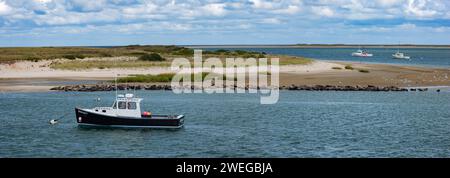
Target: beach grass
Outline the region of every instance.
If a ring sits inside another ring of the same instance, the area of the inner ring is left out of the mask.
[[[76,58],[76,59],[60,61],[51,63],[50,66],[52,69],[69,70],[80,70],[95,69],[128,68],[140,68],[161,67],[171,67],[171,60],[161,61],[145,61],[136,59],[126,60],[77,60],[80,58]],[[312,59],[296,57],[284,56],[277,56],[280,65],[306,65],[312,62]],[[225,57],[222,58],[222,64],[229,68],[233,66],[226,66]],[[191,66],[194,66],[193,60],[190,58]]]
[[[369,73],[371,71],[364,69],[359,69],[358,71],[362,73]]]
[[[185,55],[184,51],[188,51],[191,49],[177,46],[149,45],[147,46],[133,45],[128,46],[122,46],[102,48],[103,47],[10,47],[0,48],[0,62],[17,61],[26,60],[28,61],[45,60],[62,58],[71,59],[79,59],[91,57],[107,57],[130,56],[135,56],[137,57],[148,54],[156,53],[163,56],[172,55],[179,55],[177,56]]]
[[[143,83],[162,82],[170,82],[175,75],[175,73],[163,73],[165,74],[151,75],[132,75],[124,77],[119,78],[118,77],[117,82],[122,83],[128,82],[137,83]]]
[[[298,57],[284,56],[278,56],[279,60],[279,65],[306,65],[310,64],[315,60],[308,58]]]
[[[354,69],[351,65],[347,65],[346,64],[345,69],[350,70],[354,70]]]
[[[337,70],[342,70],[342,68],[340,67],[332,67],[332,69]]]
[[[19,61],[32,61],[36,62],[41,60],[60,59],[69,59],[51,63],[50,67],[54,69],[73,70],[96,69],[119,68],[134,68],[157,67],[169,67],[172,59],[182,57],[191,60],[194,54],[194,49],[177,46],[170,46],[154,45],[150,46],[132,45],[127,46],[109,47],[106,48],[98,47],[18,47],[0,48],[0,63]],[[239,50],[232,50],[220,49],[213,51],[203,51],[203,60],[212,57],[220,59],[225,66],[225,58],[256,58],[254,59],[267,58],[269,62],[273,58],[279,58],[279,65],[307,65],[314,60],[306,58],[280,55],[269,55],[264,52],[259,52]],[[133,57],[140,60],[122,60],[106,61],[101,59],[109,57]],[[80,59],[91,58],[90,60],[82,60]]]
[[[166,46],[166,45],[131,45],[127,46],[107,47],[8,47],[0,48],[0,62],[17,61],[25,60],[30,61],[54,59],[60,58],[73,59],[92,57],[107,57],[130,56],[134,56],[138,57],[143,55],[155,53],[164,56],[169,56],[192,57],[194,53],[194,49],[171,45]],[[241,57],[265,57],[264,53],[238,50],[234,51],[220,50],[215,51],[204,51],[203,54],[214,55],[223,55]]]
[[[122,83],[129,83],[127,82],[134,83],[164,83],[171,82],[173,78],[176,74],[174,73],[165,73],[161,74],[155,75],[148,74],[144,74],[130,75],[125,77],[121,77],[117,79],[117,82]],[[214,74],[213,73],[203,72],[201,75],[202,81],[204,81],[206,77],[210,74]],[[228,80],[225,74],[215,74],[215,76],[220,77],[224,80]],[[190,74],[184,74],[186,75],[190,75],[191,80],[194,80],[194,73]],[[233,79],[236,80],[236,78]]]
[[[68,70],[78,70],[93,69],[98,68],[96,69],[118,68],[130,68],[161,67],[168,67],[172,64],[171,63],[166,61],[159,62],[147,61],[133,60],[127,61],[106,61],[102,60],[82,61],[73,60],[69,61],[59,62],[54,62],[49,66],[53,69]]]

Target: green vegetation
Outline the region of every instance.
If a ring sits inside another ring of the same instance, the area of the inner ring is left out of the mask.
[[[313,62],[313,60],[309,58],[298,57],[284,56],[273,56],[279,58],[279,65],[307,65]]]
[[[255,58],[257,59],[262,58],[266,58],[266,53],[264,52],[245,51],[243,50],[234,50],[234,51],[222,49],[217,49],[219,50],[211,51],[205,51],[202,53],[206,55],[223,56],[237,57],[248,58]]]
[[[75,60],[68,61],[54,62],[50,64],[50,67],[54,69],[71,70],[79,70],[92,69],[99,68],[97,69],[114,68],[133,68],[154,67],[167,67],[171,66],[171,61],[167,60],[168,61],[154,61],[132,60],[117,60],[113,61],[97,60],[87,60],[85,61]],[[279,58],[279,65],[306,65],[312,62],[312,59],[296,57],[284,56],[272,56]],[[226,65],[224,58],[222,58],[222,65]],[[226,67],[231,67],[230,65]],[[193,63],[190,64],[193,65]]]
[[[128,46],[122,46],[106,48],[92,47],[16,47],[0,48],[0,62],[26,60],[30,61],[62,58],[71,59],[81,59],[91,57],[107,57],[130,56],[134,56],[139,57],[148,54],[156,53],[164,58],[181,57],[192,57],[194,53],[193,49],[172,45],[168,46],[158,45],[147,45],[143,46],[139,45],[132,45]],[[204,51],[203,54],[207,57],[209,56],[222,57],[226,56],[231,57],[256,58],[262,58],[267,57],[265,52],[257,52],[238,50],[233,51],[222,49],[214,51]]]
[[[346,64],[345,69],[350,70],[354,70],[354,69],[351,65],[347,65]]]
[[[171,82],[173,77],[177,74],[173,73],[163,73],[165,74],[151,75],[132,75],[125,77],[119,78],[118,77],[117,82],[122,83],[130,82],[131,83],[157,83],[161,82],[162,83]],[[206,76],[207,76],[211,73],[204,72],[203,74],[202,72],[202,81],[205,80]],[[220,74],[218,74],[218,77],[222,77],[224,81],[225,80],[227,79],[225,75],[220,76]],[[191,77],[191,80],[194,80],[194,74],[192,73],[190,77]],[[233,79],[236,80],[236,79],[237,78]],[[185,74],[188,75],[190,74]]]
[[[194,53],[193,49],[177,46],[149,46],[132,45],[128,46],[123,46],[106,48],[86,47],[26,47],[0,48],[0,63],[5,62],[10,62],[24,60],[37,62],[41,60],[56,59],[70,59],[61,61],[54,62],[49,66],[54,69],[73,70],[96,69],[119,68],[131,68],[154,67],[167,67],[171,65],[171,60],[177,57],[184,57],[192,61],[192,57]],[[213,51],[204,51],[203,60],[213,57],[221,59],[222,63],[226,65],[225,58],[265,58],[269,59],[274,58],[279,58],[280,65],[305,65],[311,63],[313,60],[305,58],[279,55],[269,55],[264,52],[256,52],[240,50],[233,50],[220,49]],[[124,60],[120,59],[107,60],[101,59],[78,60],[93,57],[135,57],[139,60],[131,59]]]
[[[151,75],[132,75],[125,77],[119,78],[118,77],[117,82],[122,83],[128,82],[143,83],[162,82],[170,82],[175,75],[174,73],[165,73],[167,74]]]
[[[75,60],[71,61],[59,62],[54,62],[49,66],[54,69],[71,70],[77,70],[92,69],[99,68],[97,69],[114,68],[132,68],[153,67],[168,67],[172,64],[171,63],[166,61],[161,62],[145,61],[134,60],[128,61],[106,61],[102,60],[84,61],[80,61]]]
[[[68,55],[65,55],[61,57],[63,58],[71,60],[74,60],[78,58],[80,59],[84,59],[86,57],[84,55],[80,54],[72,54]]]
[[[171,53],[174,55],[187,56],[192,56],[194,55],[194,51],[193,49],[185,48],[181,48],[183,49],[179,49]]]
[[[369,73],[369,71],[365,69],[359,69],[358,71],[362,73]]]
[[[342,68],[340,67],[332,67],[332,69],[338,70],[342,70]]]
[[[138,59],[142,61],[165,61],[165,59],[158,54],[156,53],[152,53],[150,54],[145,54],[139,57]]]
[[[81,59],[89,57],[106,57],[129,56],[141,56],[146,54],[157,53],[163,57],[174,56],[185,56],[189,54],[194,54],[192,49],[176,46],[161,46],[163,45],[147,46],[132,45],[130,46],[121,46],[108,48],[86,47],[22,47],[0,48],[0,62],[16,61],[23,60],[33,61],[38,60],[44,60],[61,58],[72,59]]]
[[[129,56],[131,52],[126,52],[123,50],[118,50],[110,48],[98,48],[76,47],[18,47],[16,48],[0,48],[0,62],[16,61],[21,60],[35,61],[36,60],[43,60],[61,58],[74,59],[79,58],[81,59],[87,57],[98,57],[121,56]]]

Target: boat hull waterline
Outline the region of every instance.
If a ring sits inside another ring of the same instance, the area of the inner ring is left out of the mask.
[[[76,120],[79,126],[95,127],[104,128],[158,128],[165,129],[163,128],[172,129],[182,128],[184,125],[184,115],[168,116],[170,115],[154,115],[150,117],[137,118],[123,117],[116,117],[94,113],[79,108],[75,108],[76,116]]]

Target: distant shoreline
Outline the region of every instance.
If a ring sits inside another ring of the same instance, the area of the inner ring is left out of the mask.
[[[357,48],[361,47],[370,48],[427,48],[446,49],[450,49],[450,45],[426,45],[404,44],[397,45],[395,44],[235,44],[213,45],[194,45],[172,44],[144,44],[140,45],[115,45],[107,46],[109,45],[87,46],[54,46],[50,45],[44,46],[0,46],[0,50],[2,48],[8,49],[6,48],[69,48],[73,47],[92,48],[113,48],[118,47],[141,46],[177,46],[191,48]]]
[[[366,44],[354,45],[334,44],[301,44],[297,45],[179,45],[188,48],[358,48],[362,47],[367,48],[405,48],[418,49],[422,48],[431,49],[450,49],[450,45],[376,45]]]

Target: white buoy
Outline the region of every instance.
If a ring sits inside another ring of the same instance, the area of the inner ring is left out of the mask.
[[[54,125],[58,123],[58,119],[52,119],[52,121],[51,119],[49,123],[52,125]]]

